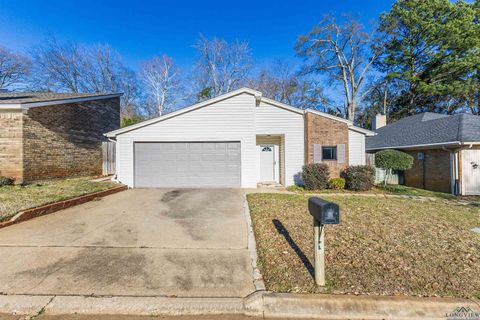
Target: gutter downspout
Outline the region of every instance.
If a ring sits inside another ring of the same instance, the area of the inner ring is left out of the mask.
[[[445,148],[443,145],[442,150],[449,152],[450,156],[450,162],[451,170],[450,168],[451,184],[451,193],[454,195],[458,195],[459,191],[459,176],[458,157],[458,153],[459,149],[453,149],[453,150]]]

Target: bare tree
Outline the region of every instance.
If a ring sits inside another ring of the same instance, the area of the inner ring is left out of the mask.
[[[304,70],[305,73],[322,73],[330,76],[341,84],[345,100],[345,114],[347,119],[352,121],[354,120],[358,102],[362,98],[358,96],[362,89],[362,85],[368,70],[378,57],[380,53],[380,48],[378,45],[372,46],[372,36],[362,31],[363,27],[356,21],[348,18],[344,24],[337,24],[333,17],[327,16],[319,25],[315,27],[306,35],[300,36],[296,44],[296,48],[297,54],[305,59],[306,64]]]
[[[311,108],[315,109],[325,107],[328,102],[323,93],[323,88],[321,84],[313,79],[299,75],[291,64],[284,60],[276,60],[267,68],[260,71],[257,77],[249,80],[248,85],[262,92],[263,96],[303,109]]]
[[[28,58],[20,54],[12,52],[6,48],[0,46],[0,89],[6,88],[24,81],[29,71],[31,64]]]
[[[161,115],[170,108],[175,101],[175,95],[180,86],[179,71],[175,65],[173,59],[166,55],[164,55],[155,57],[150,60],[143,63],[141,69],[140,75],[145,86],[148,102],[152,103],[156,114]]]
[[[222,39],[214,38],[210,40],[202,35],[194,46],[197,50],[199,55],[196,64],[198,78],[197,83],[201,92],[201,97],[206,98],[219,95],[236,89],[242,85],[242,82],[246,81],[249,72],[251,68],[251,53],[248,43],[237,41],[230,43]]]
[[[75,93],[81,92],[81,78],[82,56],[79,48],[77,44],[72,42],[60,43],[53,37],[49,37],[40,45],[35,47],[30,51],[33,59],[34,74],[31,80],[31,86],[35,89],[39,90],[62,91],[67,91]]]
[[[118,92],[121,86],[121,74],[125,68],[121,62],[121,59],[118,53],[113,50],[109,45],[97,45],[89,48],[84,47],[80,47],[81,56],[80,61],[81,90],[87,92]]]

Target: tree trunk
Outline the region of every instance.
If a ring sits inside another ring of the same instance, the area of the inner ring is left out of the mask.
[[[354,98],[352,101],[347,104],[347,120],[351,121],[353,122],[355,118],[356,105],[356,101]]]

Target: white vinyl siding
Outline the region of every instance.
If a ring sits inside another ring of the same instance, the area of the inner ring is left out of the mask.
[[[134,142],[170,142],[174,141],[193,142],[239,141],[241,145],[241,187],[256,187],[257,179],[256,162],[257,154],[254,122],[255,110],[255,97],[247,93],[243,93],[195,110],[124,133],[117,136],[118,163],[117,172],[119,181],[130,186],[134,186],[134,157],[133,146]]]
[[[278,135],[283,136],[284,164],[284,184],[287,186],[293,185],[298,178],[304,164],[304,121],[303,114],[281,108],[262,101],[255,109],[255,133],[258,135]],[[255,163],[259,164],[259,158]]]
[[[366,165],[365,139],[365,135],[361,133],[351,130],[349,130],[348,132],[349,144],[348,142],[349,148],[349,153],[348,151],[349,159],[349,165]]]

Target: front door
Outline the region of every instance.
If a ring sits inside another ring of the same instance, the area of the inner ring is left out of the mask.
[[[275,145],[260,145],[260,181],[275,181]]]

